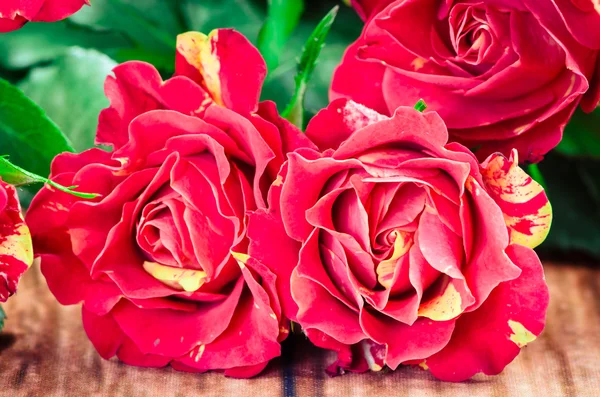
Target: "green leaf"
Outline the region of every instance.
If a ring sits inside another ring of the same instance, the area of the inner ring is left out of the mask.
[[[75,25],[67,20],[54,23],[31,23],[16,31],[2,34],[0,41],[0,67],[11,70],[27,68],[40,63],[51,61],[65,54],[71,46],[90,47],[112,54],[116,48],[131,47],[131,43],[121,34],[109,31],[95,31]]]
[[[340,6],[335,6],[321,21],[310,36],[305,45],[297,68],[298,73],[295,79],[295,92],[290,103],[283,113],[283,116],[302,129],[303,126],[304,104],[304,98],[306,91],[308,82],[310,79],[317,63],[320,54],[325,44],[325,40],[336,17]]]
[[[427,109],[427,105],[423,99],[420,99],[415,105],[414,107],[417,111],[422,112],[423,112]]]
[[[0,308],[0,331],[2,331],[6,317],[6,315],[1,305]]]
[[[73,47],[63,56],[50,65],[33,69],[27,77],[19,85],[25,94],[45,110],[47,115],[57,124],[70,141],[74,149],[79,152],[93,147],[98,121],[99,112],[109,104],[104,94],[104,82],[107,76],[116,65],[115,61],[96,51]]]
[[[575,113],[567,125],[564,132],[562,140],[556,148],[562,154],[573,156],[589,156],[600,157],[600,108],[596,108],[595,112],[586,115],[581,109],[577,109]]]
[[[304,124],[320,110],[329,104],[329,89],[334,70],[338,66],[347,47],[358,38],[364,24],[353,9],[349,7],[341,7],[334,23],[327,37],[327,44],[322,50],[311,79],[307,86],[304,102]],[[283,112],[295,93],[296,66],[298,62],[298,55],[302,52],[306,39],[314,30],[321,20],[323,15],[327,13],[333,5],[339,4],[339,1],[330,0],[315,2],[310,2],[310,6],[307,7],[298,26],[286,44],[280,58],[280,64],[275,70],[271,70],[263,87],[261,100],[272,100],[276,102],[279,110]]]
[[[140,48],[122,48],[117,50],[110,57],[119,63],[135,60],[136,61],[141,61],[149,63],[155,66],[158,70],[163,72],[163,77],[170,77],[174,70],[174,52],[164,53],[159,53],[155,52],[150,49]]]
[[[26,170],[11,163],[7,157],[0,157],[0,177],[7,183],[17,186],[32,185],[30,184],[42,183],[47,184],[59,190],[77,197],[88,199],[98,198],[99,194],[78,192],[73,190],[77,186],[66,187],[46,178],[27,171]]]
[[[167,51],[174,50],[176,35],[185,29],[177,11],[179,5],[177,1],[152,0],[94,0],[93,7],[85,7],[69,19],[77,24],[101,31],[107,30],[120,32],[131,40],[137,47],[152,48],[156,51]]]
[[[268,13],[267,18],[259,33],[258,42],[258,47],[260,51],[265,59],[269,71],[274,70],[279,64],[279,59],[286,43],[294,31],[300,20],[301,15],[304,9],[304,0],[268,0]]]
[[[39,107],[24,95],[19,89],[5,81],[0,79],[0,155],[10,155],[12,161],[16,164],[27,168],[38,175],[48,175],[50,170],[50,164],[55,155],[67,151],[73,151],[72,147],[58,128]]]
[[[567,157],[556,152],[552,152],[538,165],[544,176],[547,185],[546,190],[553,207],[553,224],[549,235],[542,247],[546,249],[556,249],[564,251],[582,251],[600,257],[600,159]]]

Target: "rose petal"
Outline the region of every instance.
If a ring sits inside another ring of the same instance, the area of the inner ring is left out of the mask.
[[[113,69],[114,77],[108,76],[104,85],[105,94],[110,102],[110,107],[100,112],[96,143],[108,145],[118,149],[129,141],[128,127],[134,118],[151,110],[164,109],[171,109],[187,115],[202,114],[210,103],[210,97],[200,86],[186,77],[181,76],[172,78],[163,82],[159,73],[151,64],[135,61],[122,63]]]
[[[463,279],[461,268],[465,257],[462,244],[462,240],[442,223],[437,215],[433,213],[431,208],[426,208],[426,210],[422,213],[417,234],[417,241],[421,251],[429,264],[438,271],[456,279]]]
[[[244,284],[242,279],[240,278],[229,296],[224,301],[207,303],[200,303],[196,311],[192,313],[169,309],[141,309],[128,302],[122,301],[112,310],[112,316],[126,335],[134,341],[139,349],[144,353],[164,355],[174,357],[183,355],[187,353],[199,344],[212,342],[226,330],[232,320],[235,308],[239,303]],[[173,332],[172,324],[177,324],[177,332]]]
[[[463,219],[463,239],[469,242],[468,256],[462,272],[476,302],[468,310],[476,310],[487,298],[489,294],[499,283],[515,279],[521,274],[519,268],[512,263],[504,251],[508,245],[508,234],[506,230],[503,215],[499,207],[475,179],[470,176],[467,181],[467,193],[463,197],[463,202],[461,208],[461,219]]]
[[[298,262],[301,244],[287,235],[280,215],[280,202],[283,179],[287,176],[287,165],[283,165],[280,175],[281,180],[276,180],[271,187],[268,200],[270,209],[261,209],[251,213],[249,217],[247,234],[250,240],[248,251],[249,255],[265,265],[277,276],[276,283],[278,294],[282,303],[285,316],[294,321],[299,307],[292,298],[290,282],[292,272]]]
[[[312,228],[305,218],[304,213],[310,208],[314,206],[320,196],[322,187],[326,181],[338,172],[350,168],[360,167],[360,163],[354,160],[339,161],[325,157],[314,160],[306,158],[298,153],[289,153],[287,180],[294,182],[284,184],[281,198],[282,218],[288,235],[297,240],[301,241],[307,238]]]
[[[532,248],[536,247],[544,241],[549,232],[552,219],[552,209],[543,187],[535,181],[518,166],[518,151],[513,150],[509,159],[499,154],[492,155],[480,166],[486,187],[490,195],[503,211],[505,220],[510,234],[510,242]]]
[[[395,369],[403,362],[409,360],[426,358],[439,351],[448,343],[454,329],[455,320],[439,322],[428,319],[419,319],[411,326],[391,319],[380,314],[371,313],[369,310],[363,309],[360,316],[360,323],[366,334],[377,343],[387,345],[387,353],[385,362],[390,368]]]
[[[85,4],[90,5],[89,0],[62,0],[58,1],[50,0],[46,0],[38,14],[31,20],[38,22],[52,22],[61,20],[77,12]]]
[[[126,338],[116,322],[110,314],[99,316],[85,309],[82,310],[82,319],[84,328],[88,337],[102,358],[109,359],[116,355]]]
[[[451,342],[440,352],[427,359],[426,363],[434,376],[446,381],[461,381],[467,379],[480,372],[490,375],[497,374],[518,355],[521,348],[540,334],[544,326],[549,296],[540,261],[537,256],[531,249],[517,245],[510,245],[506,251],[511,260],[522,270],[521,276],[514,280],[501,283],[490,295],[484,304],[477,310],[459,317]]]
[[[336,149],[352,134],[356,131],[369,125],[387,118],[373,110],[353,101],[343,98],[339,98],[330,103],[326,108],[319,111],[310,121],[306,130],[306,135],[323,151],[327,149]]]
[[[405,107],[399,107],[391,118],[370,125],[355,132],[335,151],[333,158],[341,160],[351,158],[362,152],[384,145],[400,142],[406,147],[413,145],[422,148],[439,147],[446,144],[448,137],[446,127],[439,115],[434,112],[421,113],[413,108]]]
[[[211,95],[216,104],[224,106],[237,112],[244,114],[256,111],[262,85],[267,72],[266,65],[262,57],[258,51],[244,36],[232,29],[219,29],[211,32],[208,36],[197,32],[190,32],[179,35],[177,41],[176,74],[185,75],[202,84]],[[244,62],[238,61],[244,58]]]
[[[365,62],[357,58],[359,49],[363,46],[363,42],[359,39],[358,41],[350,45],[346,50],[339,66],[335,69],[329,95],[332,101],[342,98],[350,98],[357,103],[383,114],[390,114],[382,93],[381,84],[386,68],[381,63],[369,62]],[[355,72],[360,69],[360,73]]]
[[[8,18],[0,18],[0,33],[5,33],[20,29],[22,27],[27,23],[27,19],[17,15],[14,19]]]
[[[207,341],[201,340],[197,341],[198,345],[187,354],[176,361],[197,371],[204,371],[210,369],[226,369],[249,366],[256,366],[256,370],[265,368],[261,365],[280,354],[281,348],[277,340],[279,329],[279,324],[273,313],[269,308],[265,291],[257,295],[246,290],[239,301],[238,307],[232,317],[228,328],[213,341]],[[205,319],[212,322],[216,317],[209,316]],[[248,371],[247,376],[253,376],[256,371]],[[239,376],[243,376],[245,372],[240,369]],[[230,374],[236,374],[238,371],[232,370]]]
[[[322,286],[311,280],[298,274],[298,268],[292,274],[291,287],[292,285],[292,296],[299,306],[299,311],[297,317],[298,321],[303,325],[303,328],[320,330],[338,341],[345,344],[353,344],[358,342],[366,337],[360,326],[357,312],[352,310],[335,298],[325,289]],[[327,307],[328,311],[315,310],[316,307]]]

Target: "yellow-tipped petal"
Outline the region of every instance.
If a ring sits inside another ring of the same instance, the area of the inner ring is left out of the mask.
[[[210,93],[214,102],[223,107],[220,76],[220,63],[214,45],[218,40],[218,31],[214,30],[208,35],[197,32],[189,32],[178,35],[177,40],[177,51],[185,58],[188,63],[199,71],[204,81],[206,88]]]

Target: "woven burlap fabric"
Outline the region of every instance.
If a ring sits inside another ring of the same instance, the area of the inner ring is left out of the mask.
[[[546,330],[538,340],[526,347],[516,361],[497,377],[478,376],[467,382],[456,384],[438,382],[427,372],[411,367],[396,371],[329,378],[323,370],[334,358],[331,354],[313,347],[299,334],[284,344],[284,357],[273,362],[261,376],[250,380],[227,379],[220,374],[190,374],[177,372],[169,368],[161,369],[134,368],[122,364],[115,360],[105,361],[99,357],[87,339],[81,325],[80,309],[76,307],[61,307],[52,296],[36,266],[25,276],[18,293],[5,307],[8,317],[6,329],[0,336],[0,396],[75,396],[215,396],[255,396],[259,397],[284,396],[448,396],[452,397],[507,396],[573,396],[600,397],[600,270],[589,267],[550,264],[546,263],[546,276],[552,293]]]

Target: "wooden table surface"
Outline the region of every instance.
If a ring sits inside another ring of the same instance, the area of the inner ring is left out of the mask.
[[[412,368],[403,368],[395,372],[343,376],[331,379],[324,375],[324,368],[333,358],[331,354],[313,347],[298,335],[284,345],[286,358],[275,360],[261,376],[250,380],[228,379],[217,373],[199,374],[179,373],[169,368],[149,369],[130,367],[113,360],[105,361],[98,356],[83,331],[79,306],[62,307],[54,300],[37,268],[33,268],[24,278],[18,293],[5,307],[8,317],[4,332],[0,336],[0,396],[76,396],[229,396],[409,396],[520,396],[600,396],[600,267],[569,266],[546,263],[546,277],[550,287],[551,299],[546,330],[538,340],[526,347],[518,358],[498,377],[476,376],[473,380],[458,384],[444,383],[436,380],[427,372]]]

